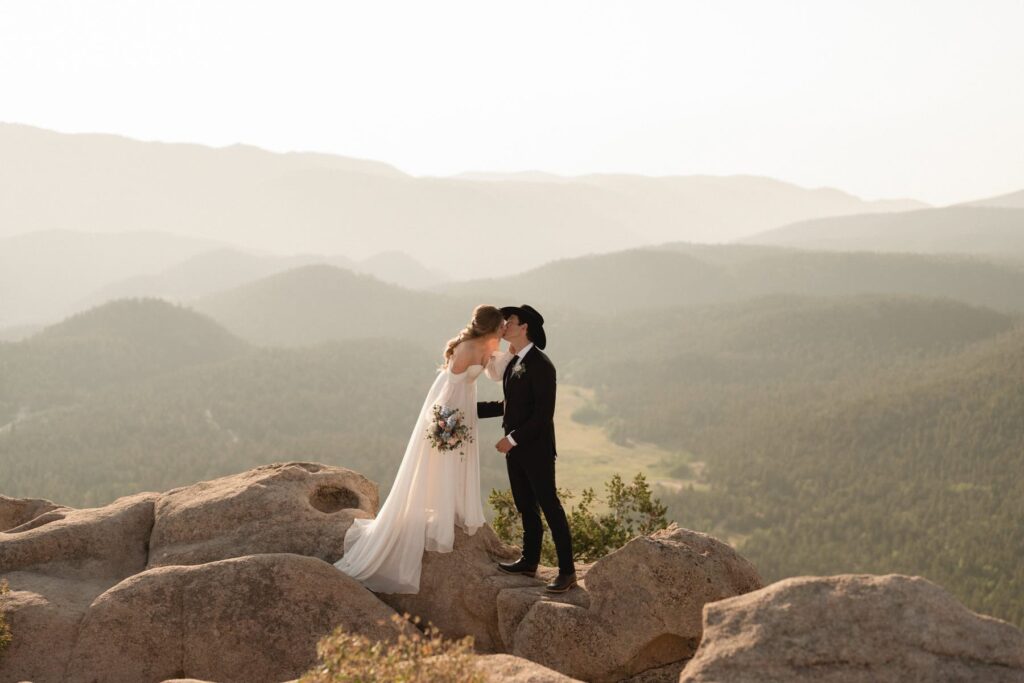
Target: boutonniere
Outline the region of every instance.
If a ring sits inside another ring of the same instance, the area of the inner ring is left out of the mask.
[[[517,378],[521,377],[525,374],[526,370],[525,362],[520,362],[518,365],[514,366],[512,373],[512,377]]]

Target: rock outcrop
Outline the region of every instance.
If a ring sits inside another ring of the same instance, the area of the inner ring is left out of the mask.
[[[506,654],[480,655],[476,661],[477,670],[483,674],[487,683],[582,683],[577,680],[569,677],[524,658]]]
[[[38,683],[61,681],[77,637],[79,624],[94,599],[117,582],[111,579],[68,579],[31,572],[13,572],[0,575],[9,581],[12,590],[0,602],[0,606],[14,635],[8,647],[0,656],[0,681],[31,681]],[[4,541],[0,541],[1,554]]]
[[[508,652],[499,632],[498,595],[504,589],[542,585],[538,579],[510,575],[497,570],[497,560],[511,561],[519,556],[518,549],[503,543],[489,526],[484,526],[471,536],[456,527],[454,547],[451,553],[425,552],[421,572],[420,591],[416,594],[380,594],[379,597],[400,613],[406,612],[432,624],[451,637],[473,636],[476,651],[490,653]]]
[[[104,578],[119,579],[143,570],[146,565],[150,535],[153,524],[154,505],[159,493],[142,493],[120,498],[105,507],[86,509],[57,507],[0,534],[0,574],[15,571],[30,571],[64,578],[99,579]]]
[[[344,534],[355,518],[374,515],[379,503],[376,485],[353,471],[314,463],[288,461],[168,491],[127,496],[101,508],[75,510],[45,500],[0,498],[0,572],[12,589],[0,603],[14,636],[0,663],[0,680],[154,682],[184,679],[278,683],[298,678],[316,662],[316,642],[339,625],[379,640],[396,637],[401,629],[388,619],[398,611],[420,616],[451,638],[474,636],[480,669],[490,681],[666,683],[670,681],[830,681],[947,680],[1024,681],[1024,634],[1011,625],[970,612],[935,585],[916,577],[886,576],[801,577],[764,587],[755,568],[729,546],[705,534],[675,527],[636,539],[591,565],[579,565],[580,588],[558,595],[544,593],[543,585],[557,570],[543,566],[537,579],[498,572],[495,562],[517,558],[519,549],[501,542],[487,525],[471,537],[457,529],[453,553],[425,553],[419,594],[375,595],[331,565],[342,554]]]
[[[700,642],[702,630],[701,614],[704,604],[761,588],[763,584],[755,568],[729,546],[705,534],[672,526],[650,536],[637,538],[593,564],[584,574],[584,590],[558,600],[536,595],[536,589],[506,590],[499,596],[500,627],[510,651],[576,678],[592,681],[616,681],[693,656]]]
[[[0,495],[0,532],[10,531],[30,521],[39,519],[43,514],[64,507],[44,499],[21,499]]]
[[[290,669],[288,676],[250,677],[244,680],[280,681],[303,673],[318,639],[331,630],[328,622],[346,623],[364,632],[379,633],[375,618],[363,623],[363,616],[385,617],[395,612],[329,564],[341,556],[345,531],[356,516],[371,517],[378,507],[377,486],[354,471],[312,463],[291,462],[266,465],[242,473],[160,493],[142,493],[118,499],[100,508],[74,509],[43,500],[0,497],[0,575],[8,579],[11,589],[2,606],[14,636],[0,663],[0,680],[73,681],[72,672],[96,671],[95,680],[161,680],[204,665],[202,644],[213,649],[219,659],[250,662],[249,674],[270,663],[263,654],[274,650],[265,639],[272,635],[301,656],[275,658],[274,663]],[[161,673],[118,676],[110,648],[126,648],[137,639],[142,643],[130,658]],[[261,595],[249,568],[257,566],[291,578],[286,582],[267,577],[276,592]],[[187,622],[171,605],[192,605],[201,623]],[[222,595],[224,599],[196,603],[186,592],[201,589],[207,596]],[[276,557],[268,553],[287,553],[268,566],[249,556]],[[247,627],[238,624],[261,610],[269,610]],[[98,631],[96,625],[111,612],[120,615]],[[321,598],[303,590],[307,582],[315,582]],[[238,557],[242,565],[219,565],[220,560]],[[195,565],[203,571],[189,575],[181,565]],[[293,606],[280,602],[283,594],[294,601]],[[164,672],[168,657],[178,663]],[[186,635],[183,624],[203,642]],[[163,566],[166,575],[150,574]]]
[[[389,619],[394,613],[363,586],[324,561],[295,554],[282,553],[244,556],[192,566],[167,566],[147,570],[118,584],[95,599],[81,624],[65,679],[70,683],[101,681],[157,681],[179,676],[213,680],[220,683],[287,680],[312,667],[317,660],[315,646],[318,639],[339,625],[377,640],[393,639],[399,631]]]
[[[195,564],[251,554],[287,552],[317,557],[332,564],[342,556],[345,533],[355,517],[373,517],[379,506],[377,485],[354,471],[313,463],[292,462],[263,466],[245,472],[170,490],[157,499],[148,560],[148,568],[168,565]]]
[[[474,664],[486,683],[583,683],[525,659],[505,654],[491,654],[477,656]],[[176,678],[163,680],[161,683],[212,683],[214,682],[191,678]],[[298,683],[298,679],[293,679],[282,683]]]
[[[143,493],[120,498],[105,507],[80,510],[56,505],[47,501],[4,498],[0,503],[0,515],[10,527],[0,533],[0,576],[8,580],[11,589],[2,606],[14,636],[0,662],[0,680],[59,681],[70,658],[79,623],[94,598],[123,579],[145,569],[156,493]]]
[[[1012,683],[1024,682],[1024,633],[1009,623],[971,612],[943,589],[922,576],[849,574],[825,577],[799,577],[782,580],[760,590],[706,605],[704,609],[704,637],[698,651],[680,675],[680,683],[736,682],[899,683],[906,681]]]
[[[590,681],[616,681],[693,656],[701,639],[703,604],[759,588],[763,585],[754,567],[727,545],[707,535],[672,526],[649,537],[638,538],[595,563],[577,568],[581,587],[560,596],[545,593],[544,580],[505,574],[496,569],[495,559],[518,557],[518,550],[501,542],[487,526],[471,537],[458,530],[453,553],[426,553],[418,595],[380,595],[391,607],[431,622],[451,637],[473,636],[479,652],[508,652],[568,675]],[[546,567],[541,576],[551,579],[557,571]]]
[[[516,558],[519,549],[502,543],[487,525],[470,537],[459,529],[452,553],[425,553],[419,594],[374,596],[330,565],[341,556],[344,534],[355,517],[371,517],[379,505],[376,485],[353,471],[313,463],[277,463],[169,491],[125,497],[103,508],[75,510],[44,501],[5,499],[0,515],[17,526],[0,535],[4,570],[10,574],[12,590],[7,609],[17,634],[5,670],[33,680],[154,680],[178,677],[262,680],[294,677],[311,664],[316,641],[336,622],[376,634],[372,620],[397,611],[417,615],[451,637],[473,636],[478,652],[515,655],[568,675],[598,681],[615,680],[690,657],[700,637],[700,609],[705,602],[761,587],[755,570],[729,547],[702,534],[676,529],[636,540],[592,566],[580,566],[581,588],[557,597],[544,593],[543,584],[555,571],[545,567],[537,579],[498,572],[495,562]],[[46,632],[60,633],[58,645],[47,646]],[[38,663],[44,648],[49,648],[45,666]],[[287,652],[276,647],[276,642],[288,642]]]

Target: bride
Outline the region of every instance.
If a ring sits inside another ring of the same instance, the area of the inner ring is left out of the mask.
[[[471,320],[457,336],[449,341],[443,355],[444,362],[424,401],[390,492],[374,519],[356,519],[346,533],[343,557],[334,563],[337,568],[356,579],[369,589],[379,593],[417,593],[419,588],[423,550],[451,553],[454,543],[454,525],[458,525],[472,536],[485,522],[480,491],[480,472],[475,380],[482,373],[499,382],[511,355],[497,350],[506,325],[501,311],[494,306],[475,307]],[[461,412],[440,421],[435,407],[446,415],[453,409]]]

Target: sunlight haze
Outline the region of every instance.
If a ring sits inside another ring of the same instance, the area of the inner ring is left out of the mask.
[[[275,151],[308,150],[384,161],[414,175],[444,176],[476,171],[508,172],[762,175],[808,187],[833,186],[866,199],[910,198],[941,205],[1017,191],[1024,183],[1024,89],[1018,87],[1024,55],[1024,3],[1016,2],[595,2],[445,3],[207,2],[2,2],[0,10],[0,120],[68,132],[109,132],[139,139],[223,146],[241,142]]]
[[[1024,681],[1024,1],[646,0],[460,1],[0,0],[0,682],[347,681],[682,683],[772,681]],[[426,646],[421,634],[458,647],[447,654]]]

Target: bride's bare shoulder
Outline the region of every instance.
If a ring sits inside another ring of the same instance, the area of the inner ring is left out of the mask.
[[[470,366],[477,362],[480,352],[476,345],[476,340],[464,340],[457,345],[449,362],[449,365],[454,373],[458,374]]]

